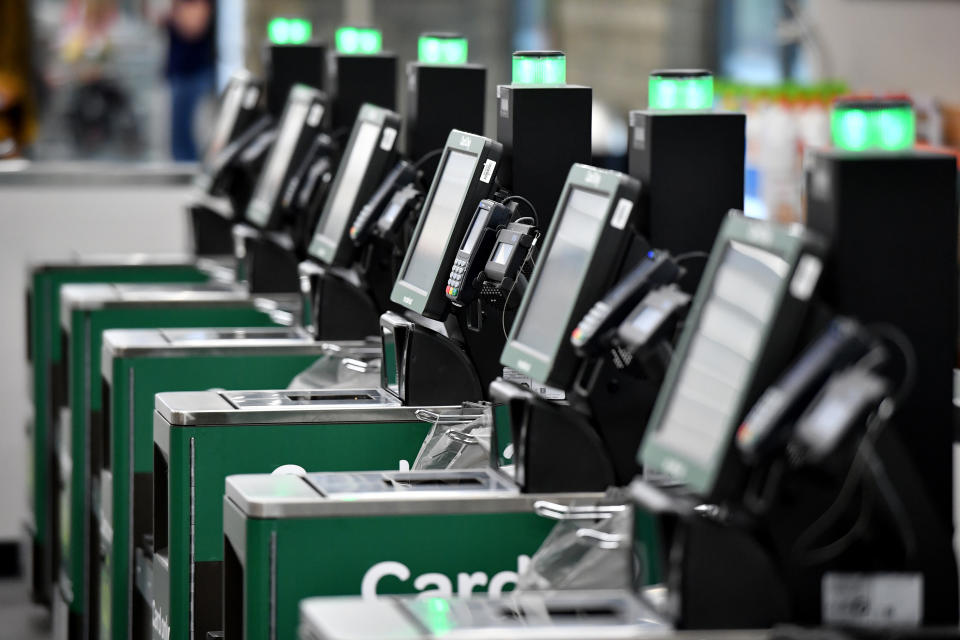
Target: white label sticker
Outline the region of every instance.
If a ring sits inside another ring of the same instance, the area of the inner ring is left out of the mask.
[[[489,183],[493,175],[494,170],[496,165],[495,161],[491,159],[486,159],[483,169],[480,176],[480,181],[484,183]]]
[[[383,132],[380,145],[381,149],[388,151],[392,149],[397,135],[397,130],[392,127],[386,127]]]
[[[633,208],[633,202],[626,198],[621,198],[618,202],[610,223],[612,227],[622,230],[625,226],[629,218]]]
[[[641,150],[645,149],[645,128],[641,126],[637,126],[634,130],[633,141],[633,147],[636,149]]]
[[[511,382],[520,386],[527,387],[545,399],[550,400],[565,400],[565,393],[563,390],[546,385],[533,380],[528,376],[516,370],[509,367],[504,367],[502,376],[504,380]],[[522,365],[523,363],[517,363]]]
[[[323,105],[319,104],[314,104],[309,113],[307,120],[308,125],[312,127],[316,127],[320,124],[324,111]]]
[[[250,87],[246,92],[244,98],[243,104],[245,109],[251,109],[255,107],[259,98],[259,90],[255,87]]]
[[[832,625],[846,625],[875,628],[887,628],[891,626],[919,627],[923,617],[923,580],[921,574],[909,573],[826,573],[822,580],[822,616],[825,623]]]
[[[802,256],[799,262],[790,286],[791,295],[800,300],[806,300],[811,296],[822,271],[822,262],[818,257],[808,254]]]

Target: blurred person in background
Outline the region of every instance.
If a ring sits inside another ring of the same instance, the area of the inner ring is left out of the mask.
[[[121,28],[121,14],[116,0],[70,0],[65,9],[59,34],[60,72],[55,81],[58,89],[66,90],[65,119],[75,152],[85,158],[110,158],[116,155],[135,155],[141,142],[129,88],[118,73],[118,65],[122,63],[123,54],[116,49],[117,36]]]
[[[199,158],[193,131],[194,118],[203,99],[215,90],[215,20],[213,0],[173,0],[169,13],[164,21],[169,37],[169,43],[166,73],[171,87],[172,107],[171,140],[173,158],[177,161],[195,161]]]
[[[29,0],[1,0],[0,5],[0,158],[20,155],[25,146],[34,138],[36,131],[36,113],[31,84],[30,32]]]

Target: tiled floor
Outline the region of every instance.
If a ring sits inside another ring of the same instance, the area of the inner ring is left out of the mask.
[[[46,610],[30,602],[26,584],[19,580],[2,579],[0,583],[0,640],[48,640],[51,636],[50,615]]]

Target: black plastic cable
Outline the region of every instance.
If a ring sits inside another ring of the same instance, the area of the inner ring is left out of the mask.
[[[701,259],[705,260],[709,258],[709,252],[703,251],[690,251],[678,255],[674,257],[675,262],[680,263],[688,260],[695,259]]]
[[[519,195],[510,195],[503,200],[501,204],[505,204],[511,201],[516,201],[521,202],[527,206],[531,213],[534,221],[535,226],[539,229],[540,228],[538,214],[536,209],[532,203],[527,199]]]
[[[442,147],[433,150],[426,153],[422,156],[414,163],[413,168],[416,170],[420,169],[426,162],[435,157],[443,152],[444,148]]]

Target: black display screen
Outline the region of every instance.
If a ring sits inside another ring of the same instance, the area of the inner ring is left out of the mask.
[[[437,279],[437,274],[442,265],[443,254],[455,225],[461,205],[469,187],[478,156],[469,153],[451,150],[448,154],[432,200],[403,277],[403,281],[427,295]]]
[[[310,105],[308,101],[298,100],[290,105],[281,125],[278,135],[256,187],[250,209],[251,213],[250,221],[261,226],[266,224],[281,188],[283,180],[298,142]]]
[[[472,252],[485,227],[486,217],[486,210],[478,210],[471,227],[459,250],[468,253]]]
[[[380,131],[380,125],[367,121],[361,121],[349,156],[342,166],[336,191],[332,196],[317,227],[317,235],[323,237],[330,243],[337,243],[340,239],[355,205],[356,199],[364,177]]]
[[[505,242],[501,242],[497,244],[493,253],[492,262],[502,265],[506,265],[511,253],[511,250],[514,245]]]
[[[231,82],[223,98],[217,119],[213,135],[207,148],[204,159],[204,166],[209,168],[220,152],[229,142],[230,134],[237,119],[244,96],[249,87],[243,82]]]
[[[741,417],[734,414],[740,410],[752,366],[760,355],[763,338],[776,310],[777,292],[791,268],[784,259],[763,249],[732,241],[726,249],[716,273],[712,290],[702,307],[698,326],[690,341],[657,433],[658,441],[697,463],[707,465],[718,455]]]
[[[536,282],[514,341],[544,356],[552,357],[565,332],[576,296],[587,270],[591,256],[603,225],[610,199],[609,195],[572,187],[560,218],[558,229]],[[509,252],[509,245],[501,244],[494,255],[494,262],[504,248]]]

